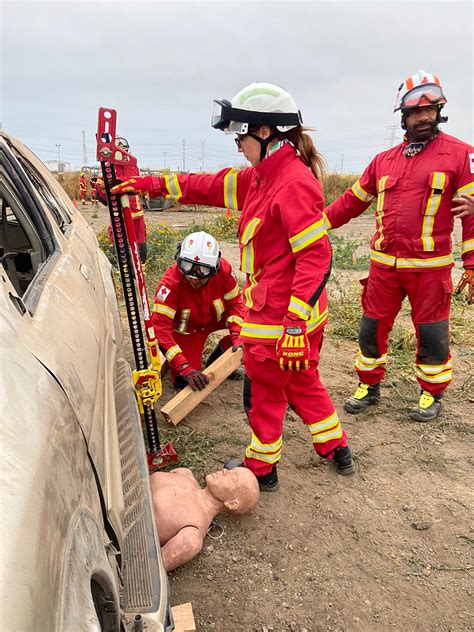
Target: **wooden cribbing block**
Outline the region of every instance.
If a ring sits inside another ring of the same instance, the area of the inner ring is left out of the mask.
[[[230,348],[208,367],[202,371],[209,379],[209,384],[201,391],[193,391],[191,387],[187,386],[162,407],[160,411],[166,420],[176,425],[225,380],[234,370],[240,366],[243,353],[241,348],[234,352]]]
[[[196,626],[193,614],[192,608],[192,604],[189,602],[176,606],[172,607],[172,611],[173,617],[175,624],[174,632],[196,632]]]

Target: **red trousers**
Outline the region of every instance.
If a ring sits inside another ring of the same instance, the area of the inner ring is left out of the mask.
[[[202,370],[202,355],[205,343],[211,332],[222,330],[222,324],[217,324],[216,328],[207,328],[204,330],[200,330],[188,335],[184,335],[175,331],[173,333],[173,337],[176,343],[180,347],[189,363],[194,369]],[[219,341],[219,345],[223,351],[227,350],[232,345],[231,336],[227,335]],[[170,369],[171,377],[174,384],[176,372],[171,366]]]
[[[245,465],[258,476],[266,475],[280,459],[282,448],[283,419],[288,405],[292,407],[310,431],[314,449],[321,456],[332,459],[335,447],[347,445],[346,433],[342,428],[334,405],[320,379],[318,369],[319,354],[323,338],[322,330],[310,336],[310,368],[306,371],[296,372],[280,370],[274,345],[245,344],[244,355],[245,376],[244,389],[244,406],[252,431],[251,441],[246,450]]]
[[[354,366],[361,382],[371,385],[377,384],[384,378],[386,366],[389,334],[405,297],[410,300],[412,321],[416,330],[417,346],[415,374],[421,387],[433,395],[441,394],[452,380],[452,365],[449,347],[449,321],[451,297],[453,286],[450,268],[431,269],[422,271],[402,270],[386,266],[371,265],[368,278],[361,280],[363,287],[361,300],[363,312],[359,335],[359,351]]]

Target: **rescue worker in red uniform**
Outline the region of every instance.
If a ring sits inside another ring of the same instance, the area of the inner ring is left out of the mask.
[[[81,201],[81,205],[85,207],[86,197],[86,180],[84,172],[80,172],[79,185],[79,189]]]
[[[133,224],[139,248],[140,259],[142,263],[146,263],[147,255],[146,230],[143,206],[141,200],[140,195],[134,194],[128,196],[133,220]],[[126,164],[119,164],[115,165],[115,173],[117,180],[124,182],[134,176],[139,176],[140,172],[137,163],[137,159],[130,152],[129,142],[124,137],[116,137],[116,145],[124,150],[129,155],[125,156],[127,160]],[[97,196],[102,203],[107,205],[102,178],[98,178],[96,188]],[[113,242],[112,226],[108,226],[109,241]]]
[[[134,179],[117,187],[117,191],[141,190],[149,192],[150,196],[172,197],[187,202],[242,210],[238,228],[242,270],[247,276],[244,292],[246,310],[240,338],[244,345],[244,405],[252,431],[251,441],[246,450],[244,464],[257,476],[261,491],[275,491],[278,487],[277,465],[282,453],[283,420],[288,404],[294,409],[308,428],[315,451],[321,456],[335,462],[339,474],[351,474],[354,470],[350,449],[335,408],[319,377],[318,364],[324,329],[328,316],[325,286],[330,274],[331,250],[322,215],[324,201],[319,178],[322,160],[302,125],[301,115],[291,95],[276,85],[256,83],[244,88],[231,100],[215,101],[217,111],[213,117],[213,127],[235,135],[237,146],[253,166],[243,170],[225,169],[213,175],[185,174]],[[242,463],[235,460],[227,464],[229,468]]]
[[[202,354],[205,343],[210,333],[228,328],[229,334],[223,337],[209,357],[206,367],[231,347],[237,349],[244,311],[240,289],[230,263],[221,256],[218,244],[214,237],[203,231],[186,236],[176,252],[176,262],[167,269],[156,290],[152,321],[160,347],[170,366],[173,383],[178,388],[182,388],[188,384],[195,390],[202,390],[208,382],[208,378],[202,373]]]
[[[93,174],[90,179],[91,197],[91,201],[94,207],[98,204],[97,199],[96,192],[97,182],[97,178],[98,180],[97,174]]]
[[[412,320],[416,331],[417,345],[415,374],[421,389],[418,405],[408,413],[411,419],[422,422],[434,420],[439,413],[442,395],[452,379],[452,363],[449,345],[449,321],[451,296],[453,289],[451,274],[453,263],[451,236],[454,223],[452,209],[454,197],[461,213],[468,207],[474,193],[474,147],[440,131],[437,126],[446,120],[440,114],[446,100],[438,77],[421,70],[400,84],[394,111],[401,110],[401,123],[406,132],[403,143],[376,156],[353,186],[325,209],[328,227],[335,229],[361,214],[376,200],[376,230],[371,242],[371,260],[368,278],[362,280],[362,315],[359,336],[359,352],[354,363],[360,382],[354,395],[345,402],[345,411],[355,414],[378,402],[387,359],[388,336],[405,297],[410,300]],[[468,299],[472,301],[472,271],[474,267],[474,217],[467,214],[462,219],[463,238],[462,257],[470,293]]]

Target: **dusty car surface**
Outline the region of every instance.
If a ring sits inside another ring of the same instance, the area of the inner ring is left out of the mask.
[[[128,365],[121,352],[122,333],[109,263],[99,250],[94,233],[44,165],[23,145],[2,132],[0,138],[0,315],[1,507],[0,540],[2,598],[0,619],[9,630],[58,632],[100,630],[172,630],[167,578],[163,568],[152,511],[141,424]]]

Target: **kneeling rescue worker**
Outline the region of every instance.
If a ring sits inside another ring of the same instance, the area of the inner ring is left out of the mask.
[[[355,363],[360,382],[354,395],[345,402],[345,411],[356,414],[379,401],[381,382],[385,374],[389,334],[404,299],[408,295],[417,341],[415,374],[421,389],[418,405],[408,413],[411,419],[421,422],[435,420],[440,410],[442,395],[452,380],[452,363],[449,345],[449,323],[451,296],[453,289],[451,271],[453,264],[451,235],[457,210],[453,207],[453,198],[461,216],[463,233],[462,256],[465,273],[457,291],[468,285],[468,302],[472,301],[474,258],[474,216],[469,214],[474,192],[474,147],[440,131],[438,125],[446,121],[441,112],[446,100],[438,77],[421,70],[400,84],[394,111],[401,110],[401,125],[406,134],[402,143],[376,156],[356,183],[325,209],[328,228],[337,228],[363,213],[376,199],[376,231],[371,242],[371,260],[368,278],[362,280],[362,316],[359,335],[359,351]]]
[[[202,354],[205,343],[210,333],[227,328],[230,333],[223,337],[208,358],[207,366],[231,347],[235,350],[240,332],[244,310],[240,290],[230,263],[221,256],[218,244],[214,237],[202,231],[189,234],[178,247],[175,258],[176,262],[167,269],[157,287],[152,317],[152,321],[160,347],[170,365],[172,379],[175,386],[180,389],[188,384],[195,390],[203,390],[208,382],[207,376],[202,373]]]
[[[322,457],[334,461],[340,474],[351,474],[354,470],[351,452],[334,406],[319,377],[318,364],[324,328],[328,318],[326,284],[330,274],[331,250],[322,215],[324,203],[320,180],[322,161],[309,135],[305,134],[300,113],[291,94],[274,84],[256,83],[243,88],[230,100],[216,101],[212,124],[214,128],[236,134],[234,141],[252,166],[239,171],[228,168],[213,175],[190,174],[134,179],[117,187],[115,192],[146,191],[152,196],[174,197],[185,202],[242,210],[238,228],[242,270],[247,276],[244,292],[246,310],[240,340],[244,345],[244,406],[252,431],[251,441],[246,450],[243,464],[255,473],[262,491],[275,491],[278,487],[277,465],[282,453],[283,418],[289,404],[308,428],[315,451]],[[235,460],[226,465],[230,468],[243,462]]]

